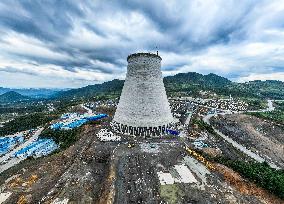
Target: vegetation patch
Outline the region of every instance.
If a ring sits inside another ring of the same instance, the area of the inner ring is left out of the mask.
[[[233,160],[223,156],[217,157],[212,157],[203,153],[202,155],[208,160],[222,164],[232,169],[237,172],[245,178],[251,181],[256,184],[256,185],[265,189],[282,199],[284,199],[284,170],[277,170],[273,168],[271,168],[267,162],[260,163],[258,162],[252,161],[246,162],[248,161],[238,160]]]
[[[0,135],[3,135],[14,134],[14,133],[22,131],[36,128],[39,126],[43,126],[47,123],[51,121],[57,117],[57,116],[45,114],[43,113],[33,113],[35,114],[31,114],[20,116],[6,123],[5,124],[4,126],[0,128]]]
[[[197,124],[199,128],[203,131],[207,131],[212,134],[216,134],[212,126],[206,123],[202,120],[194,118],[193,120],[192,118],[192,124]]]
[[[49,128],[45,130],[41,133],[40,138],[48,138],[52,139],[58,144],[59,144],[61,149],[65,149],[74,144],[79,138],[79,134],[81,130],[81,127],[77,128],[76,128],[68,130],[53,130]]]
[[[4,114],[15,113],[22,114],[29,113],[42,112],[46,109],[45,108],[43,105],[33,104],[24,103],[22,104],[14,104],[4,105],[0,105],[0,114]]]
[[[278,197],[284,200],[284,170],[277,170],[269,166],[267,162],[260,163],[253,161],[245,161],[240,159],[236,160],[233,160],[227,157],[223,156],[216,157],[212,157],[204,153],[201,153],[206,159],[210,161],[219,163],[231,168],[232,169],[237,172],[245,178],[253,182],[260,187],[264,188]],[[212,127],[213,126],[206,124],[203,120],[193,119],[193,123],[198,125],[200,129],[205,130],[215,135],[217,134]]]
[[[262,112],[252,113],[248,113],[246,114],[250,115],[260,118],[269,120],[282,124],[284,124],[284,112],[282,111],[273,111],[269,112]]]
[[[184,194],[176,184],[169,184],[165,185],[161,185],[160,188],[160,194],[161,196],[167,203],[172,204],[178,203],[178,202],[184,195]]]
[[[227,96],[251,98],[265,99],[268,98],[280,99],[284,99],[284,83],[280,81],[269,80],[265,81],[254,81],[243,83],[236,83],[229,80],[223,77],[213,74],[203,75],[198,73],[192,72],[187,73],[180,73],[176,75],[164,77],[163,81],[168,95],[176,96],[185,94],[189,94],[194,97],[199,95],[199,91],[211,91],[221,96]],[[101,84],[92,85],[77,89],[72,89],[68,91],[58,93],[56,98],[64,99],[68,99],[92,98],[96,96],[112,95],[119,96],[123,87],[124,81],[115,79]]]
[[[248,108],[249,110],[253,110],[266,109],[267,107],[267,101],[265,100],[263,100],[255,98],[242,98],[242,100],[243,100],[247,103],[249,107]]]
[[[254,112],[249,112],[246,114],[251,115],[260,118],[269,120],[282,124],[284,124],[284,102],[275,102],[276,109],[274,111],[266,112],[258,112],[252,113]]]
[[[262,163],[255,162],[251,162],[235,161],[229,160],[225,162],[225,164],[230,167],[234,170],[238,172],[243,176],[253,182],[274,194],[279,197],[279,198],[284,199],[284,170],[277,170],[270,167],[266,162]]]
[[[284,113],[284,101],[280,102],[279,100],[278,102],[274,102],[275,105],[277,110],[283,111]]]

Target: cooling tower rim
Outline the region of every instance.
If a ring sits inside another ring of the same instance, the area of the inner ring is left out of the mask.
[[[139,53],[135,53],[131,54],[127,57],[127,61],[129,61],[131,58],[142,57],[140,56],[145,57],[155,57],[161,60],[163,59],[158,55],[153,53],[147,53],[141,52]]]

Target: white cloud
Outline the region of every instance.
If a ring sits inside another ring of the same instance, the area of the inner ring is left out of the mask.
[[[107,3],[98,1],[92,1],[63,3],[53,0],[36,4],[24,2],[11,2],[4,4],[0,3],[0,72],[7,77],[1,79],[3,84],[8,83],[7,73],[14,73],[8,78],[10,79],[25,75],[30,81],[25,83],[30,85],[34,80],[34,86],[42,86],[45,81],[37,79],[50,78],[55,79],[57,85],[62,81],[61,85],[67,87],[97,83],[116,78],[124,78],[126,70],[126,58],[129,53],[140,51],[155,51],[157,46],[163,59],[162,64],[163,74],[167,75],[193,71],[205,74],[212,72],[231,79],[243,81],[253,79],[254,76],[283,80],[281,67],[284,67],[284,31],[283,27],[284,13],[284,0],[254,0],[250,1],[224,0],[212,0],[178,1],[170,0],[166,2],[149,0],[141,1],[128,1],[124,4],[117,3],[112,1]]]
[[[55,65],[49,64],[42,65],[32,61],[17,62],[11,61],[6,61],[2,59],[0,62],[0,73],[4,74],[10,73],[10,76],[14,75],[15,76],[23,74],[33,76],[32,78],[36,78],[36,76],[42,78],[46,78],[51,80],[60,81],[60,80],[64,81],[69,80],[74,82],[75,81],[81,82],[84,81],[92,84],[101,82],[113,79],[113,75],[90,69],[90,70],[83,69],[76,66],[72,71],[67,70],[63,67]],[[121,75],[116,75],[116,78],[121,78]],[[25,77],[21,79],[24,81],[27,79]],[[103,66],[112,66],[107,64]],[[74,85],[70,87],[78,86],[79,85]],[[48,83],[47,86],[51,86]]]
[[[22,34],[14,32],[8,32],[7,34],[2,36],[2,40],[0,43],[1,49],[0,54],[1,54],[5,55],[6,53],[13,54],[21,55],[31,57],[37,57],[49,59],[53,59],[63,61],[69,60],[71,59],[68,55],[57,52],[51,49],[48,44],[46,44],[39,40],[35,38]]]
[[[263,74],[255,73],[251,73],[251,74],[247,76],[241,77],[238,79],[238,82],[243,82],[257,80],[275,80],[284,81],[284,72],[276,72],[274,73],[261,73]]]

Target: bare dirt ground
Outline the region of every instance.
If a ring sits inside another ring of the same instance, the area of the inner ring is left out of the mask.
[[[81,134],[79,141],[74,145],[63,151],[44,158],[27,160],[2,173],[0,176],[1,191],[12,193],[5,203],[89,203],[119,203],[223,203],[269,203],[266,198],[271,196],[265,192],[260,196],[251,192],[251,188],[248,187],[249,190],[241,190],[240,185],[241,181],[243,184],[250,183],[238,177],[236,181],[231,179],[231,175],[230,170],[219,167],[220,171],[207,169],[204,165],[194,158],[188,155],[183,146],[178,140],[159,139],[134,141],[135,146],[129,148],[127,142],[101,142],[96,139],[95,134],[99,129],[93,126],[87,125]],[[178,176],[174,169],[174,165],[180,165],[182,164],[186,165],[196,179],[197,183],[178,183],[161,185],[157,173],[160,171],[170,173]],[[229,151],[229,148],[222,144],[224,152]],[[274,203],[282,203],[272,196]],[[231,154],[232,157],[238,157],[237,152]],[[150,141],[155,147],[149,145]]]
[[[105,178],[108,172],[110,153],[113,148],[112,146],[94,145],[95,141],[94,129],[87,126],[81,136],[80,140],[74,145],[64,151],[45,158],[40,158],[35,160],[25,161],[18,165],[1,174],[1,184],[11,176],[16,175],[5,184],[6,191],[12,192],[12,194],[6,203],[17,203],[21,197],[24,197],[27,203],[37,203],[40,201],[44,203],[49,203],[56,198],[67,198],[77,203],[93,203],[98,199],[104,178]],[[36,176],[36,179],[32,182],[30,182],[32,176]]]
[[[266,120],[260,119],[253,116],[246,115],[242,114],[235,114],[231,115],[220,116],[216,119],[212,118],[212,124],[218,128],[222,133],[230,137],[234,140],[251,150],[258,153],[268,160],[273,162],[279,166],[279,167],[284,168],[284,126],[278,126]]]
[[[170,143],[161,142],[159,143],[154,143],[158,146],[159,151],[154,153],[148,152],[142,149],[140,145],[136,145],[134,148],[128,149],[121,145],[115,152],[116,164],[115,196],[114,203],[149,203],[153,204],[164,203],[266,203],[266,200],[259,196],[256,196],[251,193],[245,192],[241,192],[227,181],[222,171],[213,171],[208,169],[202,164],[192,157],[188,156],[179,143],[172,144]],[[161,185],[156,172],[169,172],[174,176],[177,172],[174,171],[173,166],[178,164],[185,164],[190,170],[197,180],[197,183],[178,183],[163,185]],[[265,198],[269,197],[270,195],[266,193]],[[241,180],[245,183],[247,181]]]

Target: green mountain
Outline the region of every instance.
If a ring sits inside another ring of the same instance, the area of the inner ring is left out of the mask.
[[[93,97],[99,94],[107,94],[105,93],[112,94],[120,94],[121,91],[123,87],[124,81],[125,80],[121,80],[115,79],[114,80],[102,83],[102,84],[89,85],[89,86],[84,87],[76,89],[72,89],[67,91],[63,91],[56,94],[56,98],[66,98],[64,99],[73,98],[86,98]]]
[[[227,96],[231,95],[235,97],[246,97],[263,98],[280,99],[284,99],[284,82],[273,80],[259,81],[261,80],[252,81],[244,83],[239,83],[233,82],[223,77],[213,74],[203,75],[196,73],[189,72],[191,73],[183,73],[168,77],[164,77],[165,86],[168,92],[179,92],[177,91],[189,92],[193,95],[197,94],[201,90],[212,91],[218,94]]]
[[[26,96],[24,96],[14,91],[10,91],[5,93],[1,95],[0,96],[0,103],[4,103],[15,102],[20,101],[29,100],[30,98]]]
[[[229,86],[233,83],[231,81],[223,77],[211,73],[207,75],[203,75],[198,73],[192,72],[188,72],[190,73],[180,73],[178,74],[173,76],[169,76],[164,78],[164,82],[166,89],[168,93],[181,92],[186,92],[190,93],[194,95],[197,94],[201,90],[209,90],[214,91],[222,89],[224,87]]]
[[[0,95],[8,92],[13,91],[18,93],[24,96],[27,96],[33,98],[43,98],[43,99],[52,97],[54,95],[60,91],[62,91],[62,89],[56,89],[38,88],[22,88],[24,89],[17,88],[19,89],[11,88],[6,88],[0,87]]]
[[[280,99],[284,99],[284,82],[281,81],[271,80],[262,81],[258,80],[254,80],[256,81],[252,81],[240,84],[249,92],[256,91],[256,94],[260,97],[271,98]]]
[[[271,80],[265,81],[254,81],[243,83],[236,83],[229,80],[223,77],[211,73],[207,75],[203,75],[198,73],[192,72],[187,73],[182,73],[172,76],[168,76],[164,78],[164,83],[168,94],[180,92],[186,92],[194,96],[201,90],[206,91],[212,91],[218,94],[228,96],[230,95],[238,97],[270,98],[275,99],[284,99],[284,82]],[[115,94],[119,95],[123,87],[124,81],[116,79],[111,81],[105,82],[101,84],[90,85],[85,87],[60,92],[55,96],[58,98],[63,98],[67,99],[76,98],[87,98],[105,94]]]
[[[164,78],[164,83],[168,85],[169,84],[176,84],[177,82],[181,84],[189,84],[202,86],[206,87],[210,86],[219,87],[226,85],[231,84],[231,81],[225,78],[212,73],[211,73],[207,75],[203,75],[198,73],[192,72],[188,72],[190,73],[180,73],[173,76],[169,76]]]

